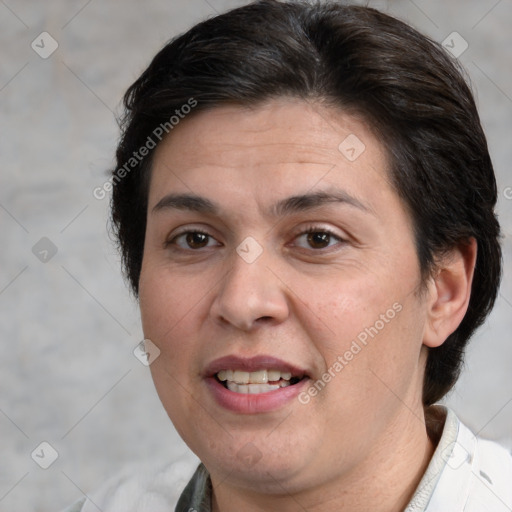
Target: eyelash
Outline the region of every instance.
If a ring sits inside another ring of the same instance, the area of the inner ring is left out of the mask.
[[[318,226],[311,226],[297,234],[294,239],[295,240],[300,237],[313,233],[319,233],[326,234],[335,239],[340,243],[345,243],[346,241],[338,235],[331,229]],[[316,252],[324,251],[328,250],[331,246],[326,246],[328,247],[320,249],[316,249],[310,248],[310,249]]]
[[[186,235],[193,233],[196,234],[194,233],[202,234],[210,238],[214,237],[209,233],[199,228],[195,228],[180,232],[175,235],[169,240],[167,240],[164,244],[166,248],[171,245],[175,245],[175,241],[179,238]],[[177,249],[186,250],[179,247]],[[192,249],[188,249],[192,251],[194,250]]]
[[[319,233],[326,234],[337,240],[338,244],[345,244],[346,240],[339,236],[334,231],[324,227],[316,226],[310,226],[306,229],[301,231],[294,236],[294,241],[300,237],[313,233]],[[166,241],[164,245],[167,248],[172,245],[177,245],[176,240],[183,236],[193,233],[202,234],[210,238],[215,239],[212,235],[206,231],[198,228],[177,233],[172,239]],[[318,249],[311,248],[309,249],[315,252],[324,252],[331,248],[330,245],[326,247]],[[192,248],[185,249],[178,246],[176,250],[198,252],[200,249],[190,249]]]

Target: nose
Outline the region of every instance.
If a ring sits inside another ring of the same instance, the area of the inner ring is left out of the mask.
[[[249,331],[254,329],[263,324],[278,324],[284,321],[289,315],[289,307],[285,290],[285,286],[278,276],[277,272],[273,271],[267,264],[267,259],[263,255],[250,264],[234,252],[232,266],[221,282],[220,287],[211,307],[211,314],[216,321],[233,326],[240,330]]]

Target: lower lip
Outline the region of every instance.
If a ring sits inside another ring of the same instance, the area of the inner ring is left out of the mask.
[[[242,414],[254,414],[274,411],[279,409],[296,398],[307,384],[308,378],[304,378],[296,384],[270,391],[265,393],[253,394],[244,394],[231,391],[225,387],[214,377],[204,379],[216,402],[222,407],[231,411]]]

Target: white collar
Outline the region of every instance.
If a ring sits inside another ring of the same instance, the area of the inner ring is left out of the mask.
[[[414,495],[405,512],[512,512],[512,456],[506,449],[495,443],[478,438],[462,423],[450,409],[442,406],[436,406],[437,410],[445,412],[446,418],[443,432],[431,461]]]

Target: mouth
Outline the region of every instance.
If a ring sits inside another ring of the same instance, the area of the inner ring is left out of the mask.
[[[272,356],[261,355],[249,358],[234,356],[227,356],[216,360],[207,366],[203,374],[208,389],[215,401],[223,408],[239,414],[250,414],[270,412],[280,409],[288,404],[292,404],[294,400],[307,385],[309,378],[307,371]]]
[[[223,369],[215,374],[216,380],[228,390],[236,393],[245,394],[260,394],[295,385],[305,378],[305,374],[299,375],[293,375],[291,371],[284,371],[273,369],[263,369],[256,371],[250,372],[242,370]]]

